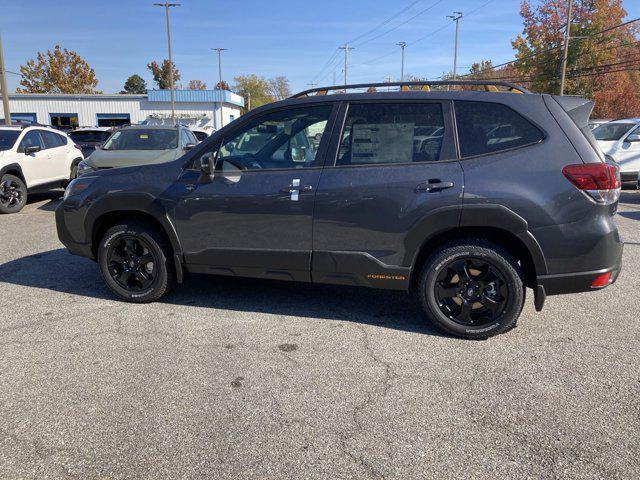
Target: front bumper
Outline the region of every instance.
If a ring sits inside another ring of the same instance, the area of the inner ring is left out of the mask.
[[[70,232],[69,225],[74,219],[69,219],[70,213],[65,210],[65,203],[64,201],[56,208],[55,213],[56,225],[58,237],[62,244],[73,254],[89,258],[94,259],[94,255],[90,243],[86,243],[77,241]]]

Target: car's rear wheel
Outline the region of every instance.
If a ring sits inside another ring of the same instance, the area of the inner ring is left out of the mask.
[[[507,331],[514,327],[523,307],[525,294],[522,271],[515,258],[502,248],[485,241],[476,239],[447,244],[431,256],[423,266],[419,282],[418,296],[423,310],[437,328],[457,336],[474,339],[484,339]]]
[[[163,236],[153,227],[142,222],[132,221],[111,227],[103,234],[98,250],[98,260],[103,277],[111,290],[120,297],[128,301],[139,303],[143,303],[155,301],[171,290],[175,283],[175,267],[173,263],[171,247]]]
[[[19,177],[5,173],[0,179],[0,213],[4,214],[17,213],[23,208],[27,200],[27,189],[25,184]]]

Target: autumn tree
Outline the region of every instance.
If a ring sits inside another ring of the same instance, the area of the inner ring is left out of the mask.
[[[160,90],[165,90],[170,88],[170,72],[173,68],[173,76],[174,84],[180,80],[181,76],[178,70],[173,62],[170,64],[169,60],[164,59],[160,67],[156,61],[153,61],[146,66],[152,73],[154,82],[155,82]]]
[[[289,81],[286,77],[282,76],[278,76],[269,80],[268,81],[269,87],[268,92],[271,97],[274,101],[283,100],[291,96],[292,94],[290,87]]]
[[[245,99],[245,104],[248,108],[250,97],[250,104],[252,108],[254,108],[271,102],[273,99],[270,94],[270,86],[269,81],[265,78],[251,73],[250,75],[238,76],[234,78],[234,90]]]
[[[215,89],[220,90],[231,90],[228,84],[228,83],[223,80],[216,83]]]
[[[147,92],[146,81],[140,76],[136,74],[129,76],[124,85],[122,93],[129,94],[146,94]]]
[[[74,51],[70,51],[56,44],[53,51],[49,50],[45,53],[38,51],[37,58],[28,60],[26,64],[19,67],[22,77],[20,83],[21,87],[16,88],[17,93],[54,93],[83,94],[100,93],[95,88],[98,84],[94,71],[83,58]]]
[[[601,117],[635,116],[640,114],[640,72],[638,66],[640,55],[640,44],[638,40],[638,28],[633,24],[618,27],[627,15],[620,0],[575,0],[573,8],[571,34],[567,62],[565,93],[588,96],[596,101],[594,116]],[[565,28],[568,6],[568,0],[542,0],[534,6],[529,0],[524,0],[520,6],[524,25],[523,32],[512,41],[517,61],[512,65],[519,77],[534,91],[558,94],[559,90]]]
[[[188,84],[187,89],[192,90],[206,90],[206,83],[200,80],[190,80]]]
[[[371,86],[367,88],[366,92],[369,93],[373,93],[377,92],[377,91],[376,87],[372,86]]]

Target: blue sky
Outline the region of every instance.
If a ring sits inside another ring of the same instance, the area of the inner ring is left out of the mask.
[[[461,10],[467,15],[460,23],[459,71],[463,73],[471,62],[481,59],[492,59],[496,64],[513,58],[510,40],[522,30],[518,0],[407,0],[385,1],[345,0],[297,1],[293,0],[249,1],[214,0],[181,0],[182,6],[171,9],[173,57],[185,85],[191,79],[201,79],[211,87],[217,77],[217,65],[211,47],[229,48],[223,55],[223,78],[232,84],[233,76],[252,73],[269,77],[283,75],[290,79],[293,90],[305,89],[310,81],[323,84],[332,83],[334,70],[339,83],[342,78],[342,56],[335,56],[327,68],[322,69],[340,44],[353,40],[356,48],[350,53],[349,82],[382,81],[388,76],[397,79],[400,74],[400,50],[396,42],[407,41],[405,73],[435,78],[452,67],[454,30],[452,22],[444,17],[454,10]],[[154,0],[72,0],[58,1],[36,0],[0,0],[0,28],[3,38],[7,70],[15,71],[39,51],[53,48],[56,43],[79,53],[95,69],[100,89],[106,93],[118,92],[129,75],[137,72],[153,85],[146,64],[152,60],[166,58],[166,38],[164,9],[152,6]],[[630,18],[640,17],[640,1],[624,0]],[[19,77],[8,74],[10,92],[18,85]],[[399,12],[396,17],[369,35],[360,37]]]

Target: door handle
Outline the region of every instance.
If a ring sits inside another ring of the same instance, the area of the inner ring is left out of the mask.
[[[192,192],[190,191],[194,191],[196,188],[196,184],[190,183],[191,184],[186,184],[185,187],[186,190]]]
[[[423,192],[432,193],[438,192],[447,189],[452,188],[455,184],[452,182],[444,182],[437,179],[432,179],[422,183],[416,186],[415,191],[417,193]]]
[[[299,185],[300,186],[288,185],[290,186],[284,188],[280,190],[280,193],[289,194],[296,192],[310,191],[314,188],[310,185],[303,185],[305,186]]]

